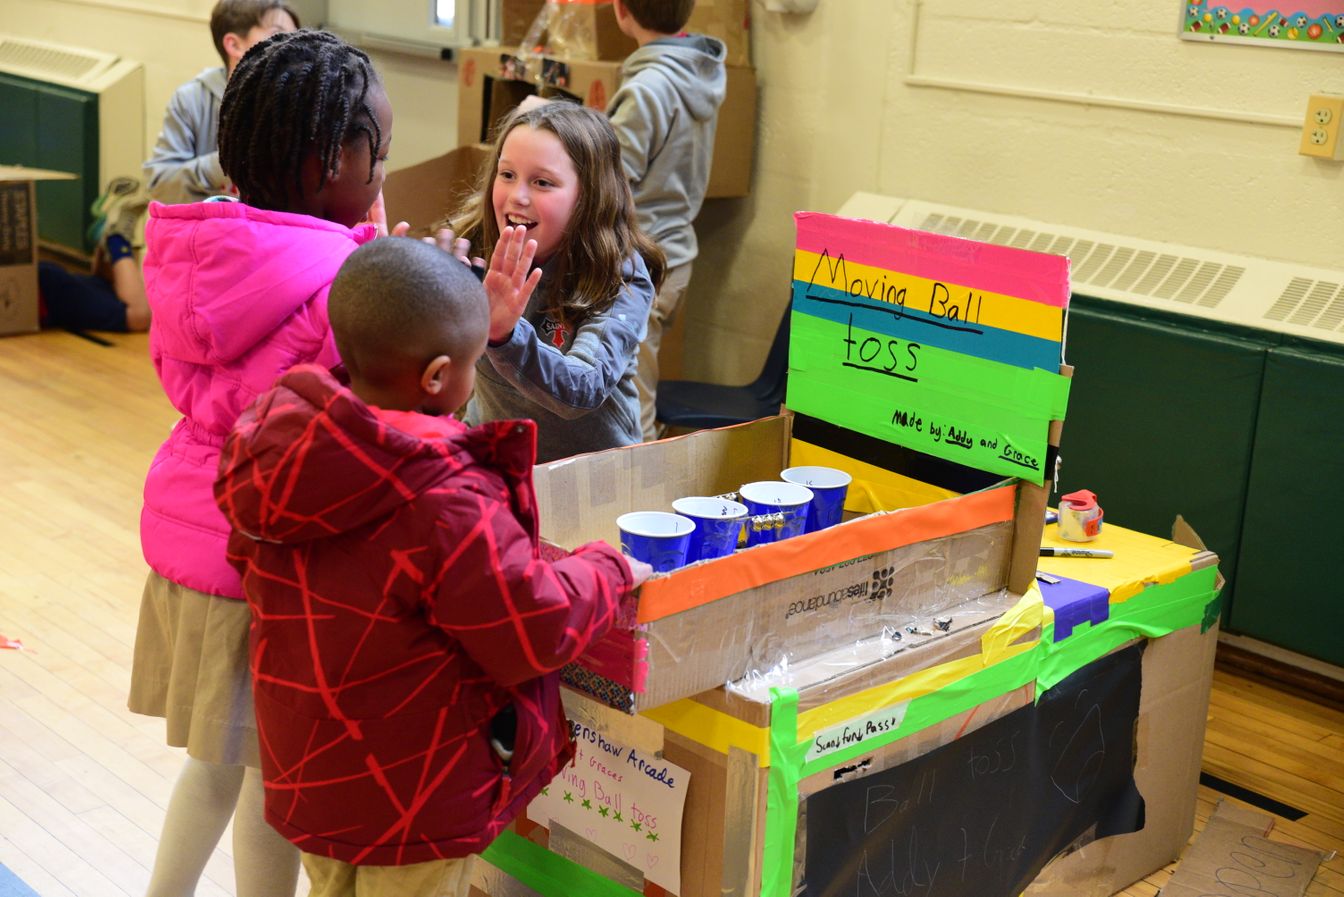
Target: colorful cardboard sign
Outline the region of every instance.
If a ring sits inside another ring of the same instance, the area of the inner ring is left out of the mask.
[[[642,872],[645,878],[673,895],[680,893],[681,831],[690,772],[657,757],[654,753],[624,743],[581,722],[571,721],[576,748],[576,757],[527,808],[526,818],[549,829],[554,821]]]
[[[1067,258],[818,213],[798,213],[787,404],[794,411],[969,467],[1040,483],[1045,481],[1049,421],[1064,417],[1069,383],[1061,374],[1065,313],[1070,295]]]

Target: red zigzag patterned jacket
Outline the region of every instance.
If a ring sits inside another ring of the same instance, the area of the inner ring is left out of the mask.
[[[481,851],[573,755],[554,673],[607,631],[630,583],[629,568],[614,548],[595,542],[554,563],[540,560],[532,474],[536,426],[531,421],[498,421],[472,430],[453,420],[372,410],[319,366],[295,367],[241,416],[223,451],[215,496],[234,528],[228,556],[240,570],[252,614],[251,657],[268,822],[303,850],[357,864],[402,865]],[[491,721],[511,703],[517,718],[511,764],[490,746]]]

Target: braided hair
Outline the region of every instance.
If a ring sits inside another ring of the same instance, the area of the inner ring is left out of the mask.
[[[320,164],[318,190],[339,170],[341,146],[362,136],[369,143],[370,182],[384,135],[368,99],[369,89],[379,80],[367,55],[326,31],[301,30],[273,35],[250,48],[228,80],[220,111],[219,150],[220,164],[245,201],[257,207],[285,211],[304,195],[303,164],[307,155],[316,154]]]

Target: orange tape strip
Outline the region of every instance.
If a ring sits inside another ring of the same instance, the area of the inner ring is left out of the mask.
[[[891,514],[872,515],[833,528],[736,553],[728,557],[692,566],[645,582],[639,592],[638,622],[651,622],[744,591],[856,558],[1009,520],[1014,516],[1017,485],[1010,485],[945,500]]]

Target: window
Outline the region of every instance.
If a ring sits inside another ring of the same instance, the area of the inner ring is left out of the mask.
[[[400,50],[428,55],[440,55],[443,49],[477,44],[499,39],[499,0],[385,0],[377,4],[364,0],[328,0],[328,27],[357,45],[386,50]]]
[[[436,0],[435,9],[435,24],[442,27],[452,28],[456,17],[456,0]]]

